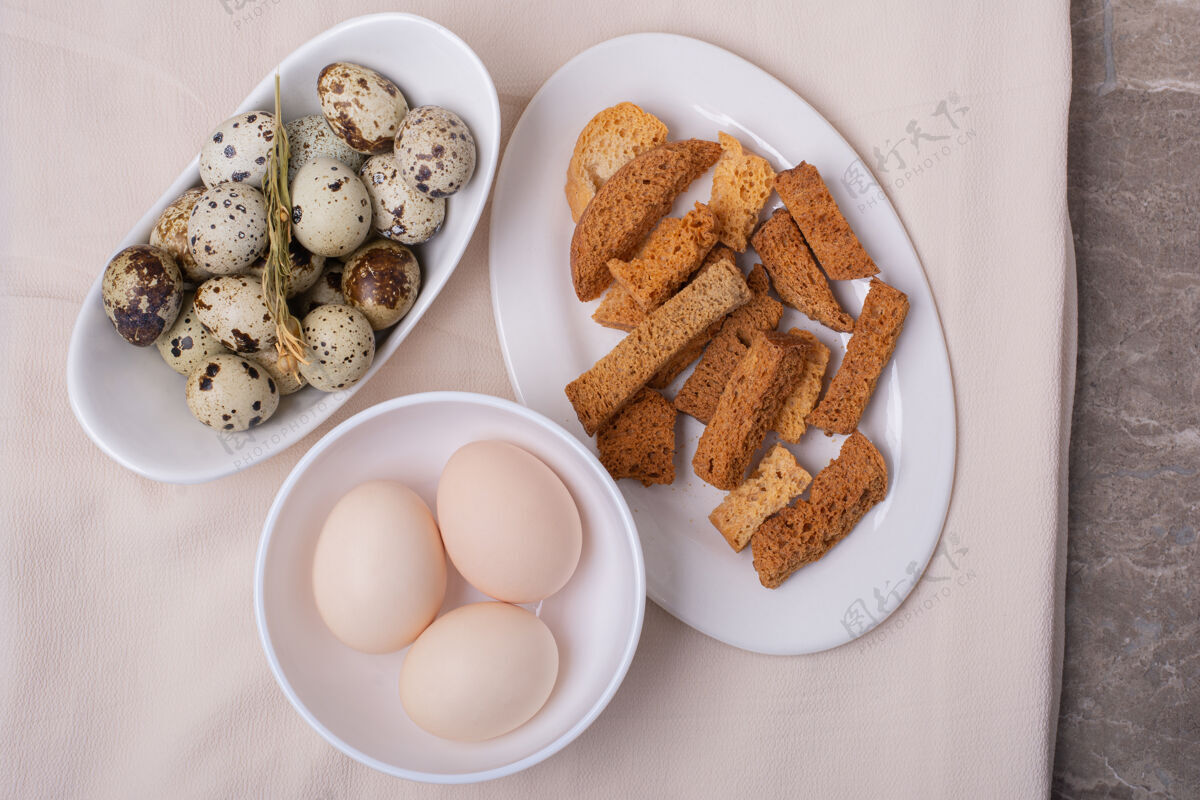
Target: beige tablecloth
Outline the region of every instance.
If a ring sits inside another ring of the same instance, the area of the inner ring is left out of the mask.
[[[457,789],[418,785],[379,775],[336,752],[304,724],[275,685],[260,649],[252,615],[251,571],[262,518],[277,487],[316,434],[266,464],[209,485],[182,487],[151,483],[113,464],[85,437],[68,408],[63,371],[69,334],[82,297],[114,245],[191,157],[200,140],[286,52],[333,23],[388,4],[262,0],[197,0],[187,3],[4,0],[0,20],[0,172],[5,198],[0,233],[0,437],[4,450],[0,487],[0,787],[13,797],[1034,797],[1048,792],[1060,676],[1065,456],[1073,380],[1075,310],[1072,247],[1065,210],[1065,147],[1070,65],[1067,3],[817,2],[447,2],[416,0],[400,9],[427,15],[459,33],[489,66],[499,90],[506,136],[536,88],[573,54],[606,38],[637,31],[670,31],[704,38],[755,62],[797,90],[849,138],[897,206],[928,272],[949,344],[958,404],[958,465],[954,495],[941,547],[923,581],[889,622],[847,646],[814,657],[776,658],[743,653],[694,632],[651,604],[633,668],[609,708],[576,742],[540,766],[491,784]],[[318,432],[383,399],[427,389],[460,389],[509,396],[488,298],[486,217],[447,289],[386,369]]]

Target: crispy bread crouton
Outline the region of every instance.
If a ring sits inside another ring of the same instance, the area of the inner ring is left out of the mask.
[[[756,226],[759,214],[771,193],[776,174],[767,160],[754,154],[745,152],[740,142],[731,135],[722,132],[717,136],[723,152],[715,167],[709,206],[716,216],[718,237],[720,241],[738,252],[745,252],[748,242],[748,238]]]
[[[614,479],[631,478],[639,480],[646,486],[672,483],[674,479],[675,425],[676,411],[669,401],[658,392],[643,388],[598,432],[597,443],[600,461]]]
[[[811,481],[809,473],[798,465],[793,455],[782,445],[776,444],[766,454],[748,479],[728,494],[718,507],[709,515],[709,519],[735,551],[741,551],[750,540],[755,530],[770,516],[786,506],[806,489]]]
[[[599,296],[612,280],[607,265],[611,259],[628,259],[657,222],[668,213],[675,199],[688,185],[712,166],[720,155],[720,146],[714,142],[691,139],[664,144],[643,153],[622,167],[601,187],[588,205],[574,230],[570,250],[570,261],[575,292],[580,301],[592,300]]]
[[[864,278],[877,274],[879,270],[860,243],[814,165],[803,162],[794,168],[779,174],[775,180],[775,188],[828,277],[837,280]]]
[[[832,379],[828,391],[817,407],[807,417],[807,423],[824,430],[827,434],[840,433],[847,434],[855,430],[872,395],[881,372],[892,356],[909,308],[908,296],[877,279],[872,279],[870,288],[839,369]]]
[[[764,587],[776,588],[799,568],[821,558],[848,534],[867,512],[886,495],[888,480],[885,462],[876,448],[857,430],[844,442],[838,457],[814,478],[809,499],[783,509],[763,522],[754,533],[751,540],[754,566]]]
[[[587,371],[566,386],[565,391],[587,433],[592,436],[681,349],[704,329],[750,299],[751,293],[739,271],[729,263],[718,263],[653,312]]]
[[[759,229],[752,238],[753,245],[770,275],[776,290],[782,300],[814,320],[836,331],[847,332],[852,329],[853,319],[842,309],[833,295],[826,279],[813,259],[797,226],[785,209],[779,209]]]
[[[603,110],[594,116],[580,132],[568,167],[565,191],[573,221],[578,222],[588,203],[599,189],[618,169],[638,155],[666,142],[669,129],[658,119],[631,102],[623,102]]]

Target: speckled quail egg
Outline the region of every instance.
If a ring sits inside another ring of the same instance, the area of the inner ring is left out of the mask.
[[[275,383],[281,396],[291,395],[308,384],[306,380],[300,373],[286,372],[278,367],[278,350],[274,347],[252,354],[252,358],[266,370]]]
[[[197,264],[190,251],[188,243],[188,226],[190,215],[198,200],[204,194],[204,189],[198,187],[189,189],[165,208],[150,233],[149,243],[165,250],[172,255],[180,269],[185,280],[192,283],[198,283],[212,276],[209,272]]]
[[[194,309],[194,293],[189,293],[184,299],[182,308],[174,324],[156,340],[156,345],[166,364],[177,372],[186,376],[191,374],[200,362],[213,356],[230,352],[201,323]]]
[[[294,181],[296,174],[301,167],[318,157],[327,157],[342,162],[352,169],[357,170],[365,159],[365,155],[356,151],[333,133],[323,115],[316,114],[297,119],[286,124],[285,129],[288,137],[289,153],[288,183]]]
[[[372,69],[346,62],[335,62],[323,68],[318,78],[317,89],[322,112],[333,132],[358,152],[371,154],[385,152],[392,147],[393,140],[408,111],[408,104],[396,84]]]
[[[274,145],[274,128],[275,122],[273,114],[263,111],[252,111],[236,115],[221,123],[202,146],[199,158],[199,172],[205,186],[210,187],[227,181],[260,187],[267,170],[269,155]]]
[[[188,222],[188,240],[190,252],[199,266],[216,275],[228,275],[242,272],[266,251],[268,245],[266,204],[262,193],[252,187],[231,183],[222,183],[206,190],[194,206]]]
[[[417,244],[427,241],[440,229],[445,218],[446,202],[443,198],[435,198],[413,190],[401,176],[393,154],[386,153],[370,157],[359,170],[359,176],[371,197],[374,227],[380,235],[403,244]]]
[[[314,254],[336,258],[351,252],[365,240],[371,228],[372,212],[368,193],[356,174],[345,165],[332,159],[319,157],[300,169],[291,188],[293,234],[300,244]]]
[[[229,431],[244,431],[266,421],[277,409],[280,395],[275,382],[262,366],[248,357],[229,354],[213,356],[200,362],[187,379],[186,398],[189,409],[198,420],[212,428]]]
[[[322,273],[326,259],[322,256],[311,254],[293,238],[289,243],[289,250],[291,266],[285,293],[285,297],[292,298],[306,291],[316,283]],[[261,279],[266,263],[265,257],[256,260],[245,273]]]
[[[360,379],[369,369],[375,353],[375,341],[370,323],[360,311],[348,305],[322,305],[308,314],[303,321],[303,335],[309,351],[307,355],[309,363],[300,365],[300,372],[312,386],[322,391],[330,392],[350,387]]]
[[[312,287],[291,302],[294,314],[301,319],[306,316],[318,306],[330,304],[345,304],[345,299],[341,291],[341,286],[343,274],[343,266],[340,262],[332,261],[327,261],[325,270]]]
[[[182,304],[183,282],[181,273],[174,259],[166,250],[150,245],[133,245],[118,252],[109,262],[102,277],[101,294],[105,312],[119,334],[132,345],[143,347],[153,344],[163,332],[175,322]]]
[[[261,282],[253,276],[216,276],[198,286],[194,299],[195,312],[202,324],[226,347],[233,352],[248,355],[273,346],[276,340],[275,324],[263,297]]]
[[[472,176],[476,160],[475,142],[467,126],[457,114],[439,106],[421,106],[410,110],[396,137],[394,153],[403,177],[413,189],[436,199],[456,194]]]
[[[380,330],[395,324],[406,315],[413,305],[420,290],[421,276],[417,259],[409,248],[388,240],[375,240],[362,247],[346,259],[342,282],[342,292],[348,304],[358,309],[364,314],[374,330]]]

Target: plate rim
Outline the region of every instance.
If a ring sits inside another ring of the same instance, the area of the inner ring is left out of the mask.
[[[85,335],[84,316],[88,303],[98,302],[104,272],[102,268],[85,293],[75,316],[65,365],[68,401],[76,420],[87,436],[109,459],[137,475],[157,482],[176,485],[196,485],[221,479],[259,465],[281,454],[318,429],[351,399],[354,394],[374,377],[374,373],[345,390],[327,394],[332,401],[325,412],[312,411],[318,418],[299,436],[292,438],[262,457],[241,463],[231,460],[218,467],[175,467],[170,469],[147,465],[121,451],[99,434],[91,418],[82,408],[81,397],[86,390],[77,362]],[[496,123],[493,133],[486,142],[487,157],[482,160],[483,170],[474,174],[486,176],[486,186],[469,231],[452,257],[431,301],[421,309],[415,309],[412,323],[396,341],[375,370],[382,369],[431,307],[458,267],[476,232],[491,199],[501,155],[500,147],[503,125],[494,79],[479,55],[458,35],[441,24],[420,15],[404,12],[377,12],[347,18],[323,30],[292,48],[246,95],[233,113],[252,107],[250,99],[266,86],[273,86],[274,76],[282,63],[303,49],[339,35],[347,30],[386,20],[407,22],[429,27],[458,45],[466,59],[475,66],[484,80],[488,99],[487,112]],[[175,188],[190,175],[198,174],[198,152],[176,176],[156,202],[152,204],[124,234],[108,258],[141,238],[134,233],[161,213],[161,209],[180,193]]]
[[[637,649],[645,618],[646,578],[643,552],[636,524],[624,495],[595,455],[568,431],[536,410],[503,398],[473,392],[445,390],[409,394],[383,401],[358,412],[329,431],[304,454],[280,485],[264,520],[254,564],[253,608],[259,643],[275,681],[295,710],[313,730],[342,753],[365,765],[388,775],[430,784],[468,784],[486,781],[520,772],[553,756],[581,735],[607,707],[624,681]],[[620,662],[598,699],[583,717],[553,741],[529,755],[507,765],[466,773],[437,773],[392,766],[369,756],[347,743],[319,722],[300,699],[282,671],[267,628],[263,591],[267,555],[279,514],[301,476],[319,456],[351,430],[376,417],[402,408],[446,402],[465,403],[498,409],[530,420],[551,433],[584,461],[599,480],[609,501],[614,503],[623,524],[622,531],[633,560],[635,610]]]
[[[649,599],[684,624],[711,638],[738,649],[773,656],[804,655],[828,651],[857,640],[879,628],[905,604],[918,586],[941,541],[954,492],[957,466],[957,406],[948,342],[928,276],[904,221],[894,206],[889,195],[880,185],[884,208],[898,221],[923,286],[932,302],[930,308],[941,345],[936,356],[947,380],[946,393],[950,421],[939,461],[945,464],[946,477],[934,485],[943,503],[937,522],[937,533],[920,567],[918,577],[909,588],[902,601],[863,633],[811,647],[766,646],[746,638],[718,633],[701,621],[685,618],[676,604],[661,595],[651,582],[647,582]],[[610,38],[589,47],[567,60],[547,78],[530,99],[513,129],[501,158],[493,190],[492,215],[496,208],[494,200],[508,183],[511,174],[504,167],[510,148],[527,122],[527,112],[558,77],[576,62],[607,49],[635,42],[679,42],[688,46],[715,51],[722,58],[735,60],[788,93],[825,123],[846,149],[861,159],[857,151],[833,123],[795,90],[763,68],[743,57],[710,42],[684,35],[664,32],[640,32]],[[502,356],[510,385],[519,403],[526,404],[525,394],[514,370],[510,343],[506,335],[499,301],[497,263],[497,229],[489,219],[489,286],[493,315]]]

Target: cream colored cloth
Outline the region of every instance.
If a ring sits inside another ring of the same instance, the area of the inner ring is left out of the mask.
[[[338,753],[305,725],[275,684],[259,646],[252,613],[252,569],[261,522],[279,483],[317,435],[245,473],[195,488],[153,484],[113,464],[85,437],[68,408],[64,377],[67,342],[79,304],[112,248],[190,158],[202,137],[291,49],[335,22],[388,4],[257,0],[197,0],[187,3],[4,0],[0,20],[0,170],[4,201],[0,235],[0,437],[4,450],[0,495],[0,787],[12,797],[888,797],[1037,797],[1048,793],[1058,699],[1066,448],[1073,380],[1075,311],[1072,248],[1065,208],[1065,151],[1070,62],[1067,3],[855,2],[716,2],[411,2],[402,9],[431,17],[460,34],[488,64],[499,91],[506,137],[532,94],[563,62],[590,45],[632,31],[669,31],[703,38],[749,59],[793,87],[844,133],[883,184],[912,236],[930,280],[948,340],[958,405],[958,461],[955,490],[941,549],[908,601],[879,629],[835,651],[807,657],[767,657],[738,651],[694,632],[650,604],[633,668],[610,706],[576,742],[538,767],[491,784],[457,789],[417,785],[378,774]],[[510,397],[489,307],[486,217],[445,291],[384,371],[317,433],[385,398],[429,389],[462,389]]]

